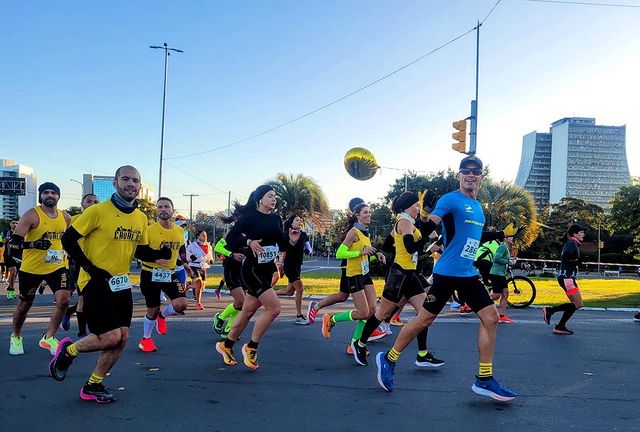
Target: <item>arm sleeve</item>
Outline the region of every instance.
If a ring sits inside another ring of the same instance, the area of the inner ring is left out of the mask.
[[[403,237],[403,242],[406,249],[408,253],[413,254],[413,253],[421,251],[424,247],[426,243],[426,237],[424,236],[416,242],[411,234],[404,234]]]
[[[163,258],[159,250],[152,249],[149,245],[140,245],[136,246],[135,257],[143,261],[148,262],[153,262],[157,260]]]
[[[227,243],[223,236],[215,245],[215,249],[214,247],[215,252],[222,255],[226,257],[230,257],[233,253],[225,247]]]
[[[238,250],[245,246],[246,246],[247,237],[243,232],[246,218],[241,217],[232,227],[227,235],[226,240],[227,244],[231,250]]]
[[[341,243],[336,252],[336,258],[341,259],[358,258],[356,257],[360,256],[360,252],[356,251],[350,251],[348,247],[343,243]]]
[[[73,225],[66,230],[61,239],[63,247],[70,257],[81,267],[85,269],[92,267],[93,265],[86,256],[79,245],[78,240],[83,237],[76,229]]]
[[[510,255],[508,250],[506,246],[502,245],[496,250],[496,252],[493,259],[493,263],[500,265],[505,265],[509,263],[509,259]]]

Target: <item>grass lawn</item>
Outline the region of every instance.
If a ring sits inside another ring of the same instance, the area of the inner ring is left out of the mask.
[[[640,280],[618,279],[579,279],[578,282],[585,306],[592,307],[618,307],[635,308],[640,307]],[[314,273],[313,276],[303,274],[302,278],[306,295],[327,295],[337,292],[339,287],[339,274],[326,274]],[[567,301],[564,291],[559,287],[555,279],[541,278],[532,278],[536,286],[537,294],[534,305],[557,305]],[[207,280],[207,287],[212,288],[217,285],[222,275],[218,274],[209,274]],[[379,297],[381,295],[384,282],[382,278],[374,278],[374,283]],[[276,289],[286,288],[287,279],[283,277],[277,284]],[[133,273],[130,277],[132,284],[139,284],[139,275]]]

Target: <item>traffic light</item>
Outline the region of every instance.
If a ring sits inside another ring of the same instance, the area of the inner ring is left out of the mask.
[[[458,141],[452,144],[452,149],[461,153],[467,153],[466,140],[467,120],[459,120],[461,121],[456,121],[452,123],[453,128],[459,131],[452,134],[453,139]]]

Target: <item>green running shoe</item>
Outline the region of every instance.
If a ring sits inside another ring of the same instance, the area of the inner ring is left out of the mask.
[[[23,355],[24,351],[22,337],[18,336],[11,335],[9,353],[12,355]]]

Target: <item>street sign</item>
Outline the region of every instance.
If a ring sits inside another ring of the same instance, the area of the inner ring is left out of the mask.
[[[25,178],[9,177],[0,177],[0,195],[19,195],[23,196],[26,195],[26,182]]]

